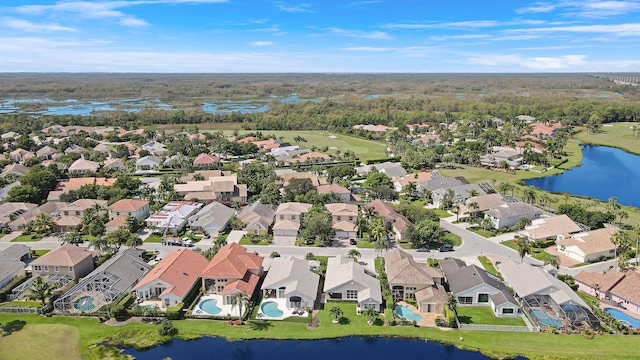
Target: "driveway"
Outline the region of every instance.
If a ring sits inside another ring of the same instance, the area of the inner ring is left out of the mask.
[[[296,237],[294,236],[274,236],[272,244],[276,246],[295,246]]]
[[[240,239],[247,233],[246,231],[238,230],[231,230],[227,238],[227,242],[228,244],[233,242],[234,243],[239,243]]]

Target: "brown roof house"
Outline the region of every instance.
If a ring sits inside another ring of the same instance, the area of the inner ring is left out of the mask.
[[[621,307],[635,314],[640,314],[640,274],[634,271],[620,272],[614,269],[609,269],[604,273],[583,271],[573,277],[579,286],[579,289],[593,296],[617,303]]]
[[[61,232],[73,231],[72,227],[79,225],[86,211],[95,206],[99,206],[106,210],[106,208],[108,201],[104,200],[86,199],[80,199],[59,209],[58,214],[54,219],[56,226],[56,231]]]
[[[244,292],[251,297],[262,274],[262,266],[263,258],[254,253],[248,252],[246,248],[236,243],[231,243],[221,248],[201,274],[203,288],[208,293],[222,296],[223,305],[231,304],[233,294],[239,292]]]
[[[556,242],[557,250],[564,255],[582,262],[588,262],[615,256],[615,252],[616,246],[611,242],[611,238],[617,231],[615,228],[609,227],[580,233],[576,233],[572,235],[560,235]]]
[[[415,299],[418,305],[418,311],[425,313],[443,313],[445,304],[448,302],[447,294],[442,283],[443,276],[440,270],[435,268],[430,267],[425,263],[417,263],[410,254],[403,250],[396,248],[385,253],[385,270],[392,293],[394,302]]]
[[[114,219],[120,216],[128,217],[131,216],[135,217],[140,220],[145,219],[149,216],[149,202],[145,200],[133,199],[122,199],[109,206],[109,215],[110,219]]]
[[[68,171],[71,173],[85,174],[86,173],[95,173],[99,169],[100,165],[96,162],[84,159],[81,158],[73,162],[69,167]]]
[[[29,212],[37,208],[39,206],[31,203],[17,202],[9,202],[0,204],[0,227],[4,227],[8,225],[12,221],[20,216]]]
[[[138,299],[151,300],[159,300],[162,308],[173,307],[184,300],[187,295],[198,283],[200,275],[210,262],[205,257],[198,253],[186,248],[182,248],[168,254],[140,280],[133,289],[136,293]]]
[[[29,168],[24,166],[20,164],[10,164],[6,166],[5,166],[1,174],[0,172],[0,177],[4,177],[10,174],[13,174],[17,176],[22,176],[28,172]]]
[[[202,153],[197,156],[193,162],[193,165],[200,168],[206,168],[211,167],[220,163],[220,158],[216,156],[205,153]]]
[[[273,232],[275,236],[297,236],[304,215],[308,212],[312,205],[298,202],[290,202],[288,203],[281,203],[278,207],[275,214],[275,223],[273,227]]]
[[[30,158],[32,158],[36,156],[33,152],[20,148],[13,151],[9,153],[9,158],[16,162],[22,163],[24,161]]]
[[[356,238],[358,230],[356,223],[358,216],[358,206],[353,204],[334,203],[332,204],[326,204],[325,207],[332,217],[332,227],[335,229],[335,238]]]
[[[276,207],[273,205],[256,202],[243,208],[241,212],[236,216],[244,225],[243,230],[255,235],[263,235],[268,233],[270,227],[273,223],[276,211]]]
[[[531,225],[525,227],[525,229],[519,232],[520,235],[527,238],[532,241],[550,239],[557,239],[558,236],[564,234],[574,234],[584,230],[564,213],[560,215],[552,216],[533,220]]]
[[[405,236],[406,231],[411,223],[407,218],[399,213],[390,205],[379,199],[377,199],[364,206],[367,208],[373,208],[376,213],[384,218],[385,227],[393,232],[395,236],[398,240],[402,240]]]
[[[63,275],[68,276],[76,280],[89,274],[94,269],[94,263],[93,258],[98,254],[85,248],[69,244],[66,244],[50,252],[31,262],[32,271],[34,276],[48,276]]]

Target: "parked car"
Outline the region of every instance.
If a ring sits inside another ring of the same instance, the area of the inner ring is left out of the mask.
[[[425,247],[421,247],[423,248],[419,248],[415,251],[420,252],[429,252],[429,249]]]
[[[452,251],[454,250],[453,245],[449,244],[445,244],[441,246],[440,246],[438,250],[441,252],[447,252]]]
[[[356,239],[353,238],[349,239],[350,246],[351,245],[356,245],[357,243]]]

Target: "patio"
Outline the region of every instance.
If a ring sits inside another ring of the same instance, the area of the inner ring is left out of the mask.
[[[192,313],[193,315],[214,316],[230,316],[237,317],[239,312],[239,307],[231,304],[223,304],[223,296],[216,294],[207,294],[199,298],[198,303],[193,309]],[[212,314],[207,312],[201,308],[201,304],[206,300],[215,300],[216,304],[214,305],[221,310],[216,314]]]
[[[309,313],[301,309],[291,309],[287,308],[286,304],[287,302],[286,298],[265,298],[260,304],[256,318],[262,320],[283,320],[290,317],[294,316],[299,317],[307,317]],[[283,315],[277,316],[270,315],[263,312],[263,305],[267,303],[277,303],[277,310],[281,311]],[[298,313],[302,310],[302,314]]]
[[[417,326],[422,327],[436,327],[436,318],[440,317],[444,318],[444,314],[440,313],[427,313],[421,312],[414,306],[404,301],[399,301],[395,305],[407,306],[412,309],[414,313],[422,317],[422,320],[416,323]]]

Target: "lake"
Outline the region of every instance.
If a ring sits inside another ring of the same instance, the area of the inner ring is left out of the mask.
[[[582,147],[582,164],[560,174],[547,177],[526,180],[525,184],[551,192],[576,194],[606,201],[612,196],[616,196],[620,204],[632,206],[640,208],[640,194],[636,187],[640,178],[640,156],[627,153],[622,150],[610,147],[586,145]]]
[[[234,341],[230,342],[222,338],[203,337],[197,340],[185,341],[176,339],[169,342],[144,351],[128,348],[124,349],[124,353],[133,356],[139,360],[157,360],[169,357],[174,360],[207,358],[245,360],[269,360],[298,359],[312,360],[393,359],[398,356],[408,359],[416,359],[420,358],[458,360],[470,360],[491,359],[480,353],[462,350],[450,345],[445,345],[433,342],[395,338],[373,337],[352,337],[336,339],[312,340],[254,340]]]

